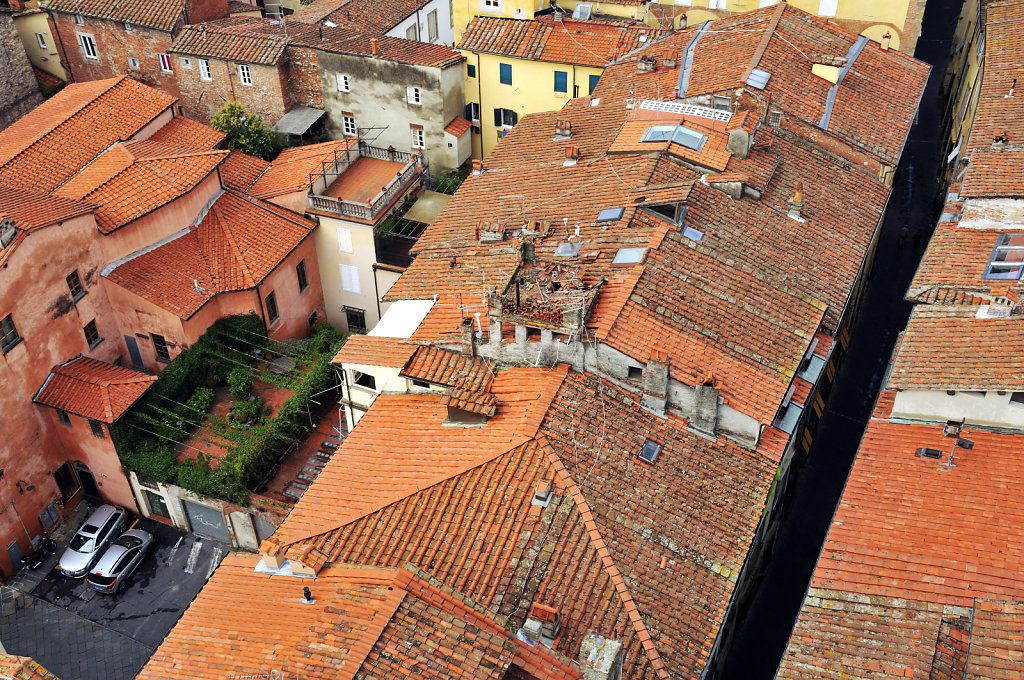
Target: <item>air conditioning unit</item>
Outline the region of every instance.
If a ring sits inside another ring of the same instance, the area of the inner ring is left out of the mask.
[[[573,13],[573,19],[584,20],[590,19],[592,11],[592,4],[580,3],[575,6]]]

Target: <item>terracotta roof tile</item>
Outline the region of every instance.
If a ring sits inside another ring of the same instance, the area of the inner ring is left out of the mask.
[[[270,167],[270,163],[263,160],[236,150],[232,150],[220,167],[220,176],[225,187],[232,189],[241,193],[247,193],[250,188],[265,171]]]
[[[616,58],[664,35],[667,31],[640,24],[629,27],[594,21],[542,18],[530,21],[476,16],[472,20],[460,39],[458,49],[496,54],[532,60],[600,67]]]
[[[1024,618],[1024,601],[1009,602],[981,599],[975,603],[971,628],[970,649],[965,677],[974,680],[1001,679],[1008,680],[1019,675],[1024,667]]]
[[[63,81],[49,73],[33,66],[34,74],[41,87],[52,87],[63,84]]]
[[[352,138],[302,146],[285,149],[256,180],[248,191],[254,197],[266,199],[308,189],[312,182],[311,175],[323,172],[326,164],[333,163],[338,156],[344,156],[347,150],[358,151],[358,140]]]
[[[229,190],[218,198],[200,223],[168,241],[118,264],[105,275],[111,281],[184,319],[188,318],[219,293],[253,288],[265,279],[311,232],[316,224],[297,215],[291,215],[259,200],[244,197]]]
[[[35,661],[29,657],[15,656],[7,654],[0,654],[0,677],[10,678],[14,680],[60,680],[57,676],[48,671]]]
[[[34,398],[35,402],[84,417],[112,424],[139,398],[143,395],[156,380],[156,376],[83,356],[79,356],[54,368]]]
[[[1024,6],[1019,2],[996,2],[987,4],[986,9],[984,76],[981,80],[979,95],[969,138],[962,157],[969,157],[972,149],[989,150],[997,136],[1005,136],[1009,138],[1010,145],[1016,147],[1024,143],[1024,99],[1021,95],[1021,87],[1024,82],[1024,44],[1022,40],[1021,20],[1024,16]],[[1007,97],[1015,79],[1017,83],[1016,97]]]
[[[368,36],[382,36],[404,20],[427,5],[430,0],[397,0],[383,4],[372,0],[319,0],[303,7],[293,15],[293,21],[308,24],[321,24],[328,21],[341,28],[359,31]]]
[[[399,369],[403,368],[416,351],[418,346],[412,343],[395,338],[356,334],[350,336],[339,350],[332,361],[334,364],[379,366]]]
[[[77,14],[168,31],[173,31],[184,18],[186,0],[133,0],[121,3],[112,3],[105,0],[46,0],[46,10],[63,13]]]
[[[461,353],[433,347],[420,346],[404,368],[400,375],[411,378],[449,387],[458,387],[472,391],[487,392],[493,380],[496,369],[492,363],[479,357],[469,357]]]
[[[1009,197],[1024,198],[1024,151],[988,151],[977,149],[970,155],[970,163],[959,192],[960,198],[988,198]]]
[[[470,122],[461,116],[456,116],[445,128],[445,132],[457,138],[459,138],[467,132],[469,131],[472,126]]]
[[[226,138],[225,134],[214,129],[210,126],[182,116],[176,116],[159,129],[147,139],[151,141],[181,147],[212,150],[219,147]]]
[[[969,306],[965,311],[935,310],[919,307],[914,310],[897,352],[889,383],[891,389],[944,390],[1024,390],[1024,318],[1017,316],[976,319],[975,308]]]
[[[239,17],[204,23],[185,27],[177,36],[170,52],[175,53],[254,64],[277,65],[284,55],[288,40],[284,35],[255,34],[244,29],[252,20],[247,17]]]
[[[16,228],[29,231],[54,224],[92,212],[96,206],[85,201],[70,199],[59,196],[47,195],[0,186],[0,219],[12,219]]]
[[[0,184],[29,191],[48,193],[72,177],[113,143],[129,139],[174,103],[175,98],[125,77],[71,84],[10,126],[0,132]]]

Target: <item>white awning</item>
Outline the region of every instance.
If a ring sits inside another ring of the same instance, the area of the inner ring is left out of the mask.
[[[277,133],[293,135],[299,136],[306,133],[313,124],[321,117],[325,114],[324,110],[299,105],[294,107],[285,114],[273,127],[273,131]]]
[[[392,303],[378,323],[366,334],[372,336],[399,338],[409,338],[413,334],[435,303],[431,300],[399,300]]]

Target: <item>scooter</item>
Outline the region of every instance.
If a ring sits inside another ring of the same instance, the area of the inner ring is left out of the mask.
[[[37,569],[46,559],[56,551],[57,545],[53,539],[45,538],[40,543],[39,547],[30,554],[22,556],[20,560],[20,564],[21,568]]]

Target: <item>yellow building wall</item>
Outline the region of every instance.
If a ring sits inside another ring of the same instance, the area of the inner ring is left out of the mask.
[[[947,99],[945,115],[946,134],[943,140],[942,154],[946,165],[945,180],[953,181],[959,158],[963,156],[962,144],[956,158],[948,158],[961,142],[965,143],[974,119],[984,66],[985,44],[985,32],[981,20],[978,0],[966,0],[956,29],[944,86]]]
[[[567,64],[526,60],[463,50],[469,64],[477,65],[476,78],[465,77],[466,103],[477,103],[480,109],[479,121],[472,121],[480,130],[480,134],[473,133],[473,158],[482,158],[490,152],[501,138],[501,132],[510,128],[500,128],[494,125],[494,108],[514,110],[520,118],[527,114],[561,109],[570,98],[587,95],[590,91],[590,76],[600,76],[604,69]],[[556,92],[554,88],[555,71],[566,72],[567,87],[565,93]],[[512,66],[512,85],[500,83],[500,66],[503,62]]]
[[[14,17],[14,24],[20,36],[26,52],[33,66],[54,76],[66,82],[67,78],[59,57],[56,46],[56,39],[51,33],[46,13],[38,10],[29,10]],[[40,46],[35,34],[41,34],[46,44],[45,48]]]
[[[854,32],[864,35],[877,42],[881,42],[885,33],[891,33],[890,47],[912,54],[917,41],[926,0],[838,0],[833,14],[830,7],[832,3],[827,0],[791,0],[788,4],[803,11],[828,18]],[[677,0],[673,3],[662,2],[662,6],[674,3],[676,18],[675,27],[692,26],[714,18],[748,11],[777,4],[774,0]]]

